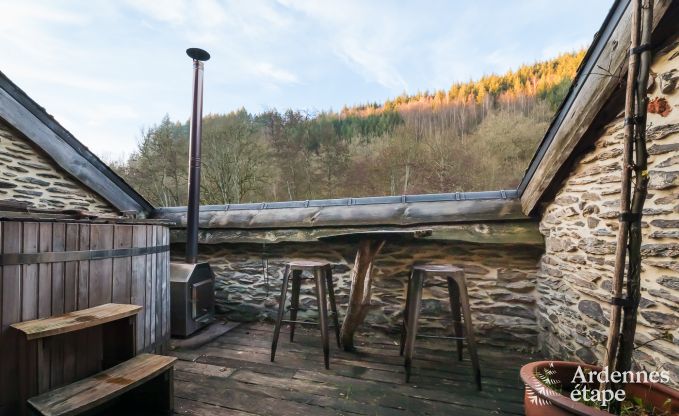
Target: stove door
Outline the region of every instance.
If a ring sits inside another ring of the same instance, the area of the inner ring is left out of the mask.
[[[213,301],[213,283],[211,279],[208,279],[192,284],[192,320],[199,320],[209,315],[212,309]]]

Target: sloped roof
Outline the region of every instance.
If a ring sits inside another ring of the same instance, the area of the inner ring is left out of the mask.
[[[518,188],[524,214],[532,214],[540,202],[550,196],[556,186],[567,172],[576,155],[598,132],[601,127],[611,120],[622,110],[624,102],[623,88],[627,67],[627,59],[630,40],[631,15],[630,0],[616,0],[586,54],[568,93],[554,117],[531,162]],[[668,36],[677,33],[677,25],[679,10],[679,3],[666,0],[654,0],[654,23],[653,43],[655,47]]]
[[[0,117],[51,158],[57,165],[95,193],[99,195],[120,211],[132,212],[145,216],[152,212],[154,207],[50,115],[4,74],[0,70]]]

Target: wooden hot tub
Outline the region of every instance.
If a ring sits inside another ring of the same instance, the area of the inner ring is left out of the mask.
[[[20,399],[36,391],[40,376],[42,386],[47,385],[51,389],[99,371],[101,364],[97,359],[90,359],[101,347],[101,338],[94,329],[76,337],[58,337],[48,350],[41,352],[20,346],[17,335],[10,325],[18,322],[51,316],[112,302],[140,305],[143,309],[137,318],[136,342],[137,352],[167,352],[170,331],[169,324],[169,232],[167,224],[161,222],[120,220],[116,222],[21,218],[0,219],[0,415],[15,415],[22,404]],[[28,363],[40,359],[50,362],[49,375],[37,374]]]

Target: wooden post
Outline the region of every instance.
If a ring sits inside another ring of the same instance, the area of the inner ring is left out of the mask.
[[[356,330],[363,322],[370,309],[371,289],[373,274],[372,274],[375,256],[379,253],[385,242],[384,240],[374,240],[366,239],[360,241],[351,277],[350,299],[345,318],[342,326],[341,335],[341,342],[345,351],[352,351],[355,349],[354,344],[354,335]]]
[[[647,84],[649,75],[651,56],[650,50],[647,49],[640,53],[639,71],[636,86],[635,156],[634,170],[635,176],[634,191],[631,204],[631,209],[633,220],[630,225],[628,270],[627,275],[627,288],[628,304],[624,310],[619,351],[616,364],[616,370],[623,372],[631,369],[632,358],[637,321],[638,308],[641,296],[641,244],[642,240],[641,223],[643,209],[646,198],[649,179],[647,162],[648,156],[646,144],[646,120],[648,100],[647,93]],[[641,45],[650,45],[653,16],[653,0],[646,0],[643,9],[643,13],[641,33]]]
[[[629,57],[624,116],[625,118],[621,186],[619,226],[617,237],[612,291],[613,299],[620,299],[622,295],[623,283],[629,233],[630,202],[631,184],[634,125],[629,121],[634,118],[635,96],[634,88],[637,71],[637,55],[633,53]],[[619,343],[619,335],[621,319],[621,304],[613,302],[611,306],[611,315],[605,359],[603,364],[610,369],[615,368],[616,355]],[[629,48],[636,48],[639,44],[639,33],[641,0],[633,0],[632,5],[631,43]]]

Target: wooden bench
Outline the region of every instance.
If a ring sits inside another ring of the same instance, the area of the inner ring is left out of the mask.
[[[152,411],[167,413],[172,412],[173,394],[173,365],[177,358],[150,354],[142,354],[102,372],[64,387],[59,388],[28,400],[29,407],[35,414],[47,416],[58,416],[77,415],[102,406],[125,393],[135,389],[140,399],[133,401],[137,408],[145,407]]]
[[[33,340],[67,333],[101,325],[136,315],[143,307],[135,305],[109,303],[86,309],[72,312],[57,316],[16,323],[11,326],[15,329],[25,334],[27,340]]]
[[[37,348],[37,363],[23,355],[21,373],[37,375],[37,379],[20,380],[22,400],[27,401],[33,414],[44,415],[76,415],[99,407],[128,392],[132,395],[151,392],[141,400],[132,400],[136,403],[149,404],[149,408],[170,412],[173,407],[172,368],[175,358],[149,354],[136,355],[136,315],[142,308],[136,305],[110,303],[91,308],[72,312],[57,316],[12,324],[13,328],[21,333],[24,344],[21,351]],[[95,367],[90,366],[90,371],[66,382],[73,384],[55,383],[50,380],[50,366],[54,366],[54,358],[50,359],[50,342],[56,348],[66,334],[85,330],[96,331],[96,342],[87,346],[84,356],[79,356],[75,359],[96,363]]]

